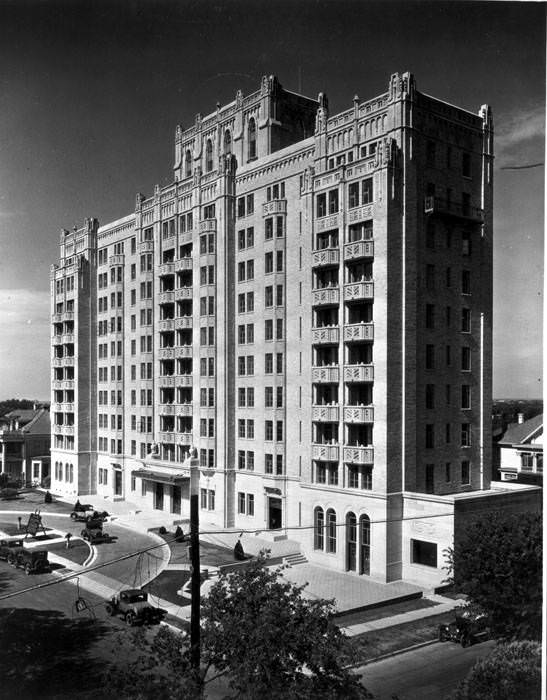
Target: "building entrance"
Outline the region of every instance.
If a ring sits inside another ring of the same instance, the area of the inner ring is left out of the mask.
[[[123,495],[122,494],[122,473],[120,470],[116,469],[115,471],[114,469],[114,495],[119,496]]]
[[[268,529],[280,529],[282,526],[282,502],[280,498],[269,497],[268,502]]]
[[[181,486],[172,486],[172,512],[176,514],[181,514]]]
[[[155,501],[154,505],[155,509],[159,510],[163,510],[164,504],[164,484],[156,481],[155,488]]]

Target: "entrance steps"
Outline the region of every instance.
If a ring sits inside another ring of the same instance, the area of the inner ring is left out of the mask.
[[[308,559],[300,552],[294,552],[296,553],[289,554],[283,557],[283,564],[287,566],[292,567],[300,564],[304,564],[308,563]]]

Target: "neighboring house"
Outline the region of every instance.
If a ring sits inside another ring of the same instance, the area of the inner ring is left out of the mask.
[[[1,473],[8,474],[11,480],[26,483],[35,481],[42,482],[49,475],[51,430],[49,408],[37,407],[30,409],[15,409],[0,417],[0,455]]]
[[[517,423],[510,424],[499,440],[499,468],[501,481],[515,481],[532,484],[542,484],[543,462],[543,413],[528,420],[524,421],[521,413]]]

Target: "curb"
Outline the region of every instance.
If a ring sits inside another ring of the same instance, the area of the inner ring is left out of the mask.
[[[438,638],[420,643],[391,652],[364,661],[364,662],[352,664],[345,667],[347,669],[353,669],[358,668],[378,662],[390,658],[423,648],[439,642]]]

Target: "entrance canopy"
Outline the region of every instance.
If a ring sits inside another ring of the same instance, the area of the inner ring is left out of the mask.
[[[160,471],[144,469],[140,469],[132,471],[132,476],[145,480],[163,483],[173,485],[190,480],[190,476],[185,474],[177,473],[169,473]]]

